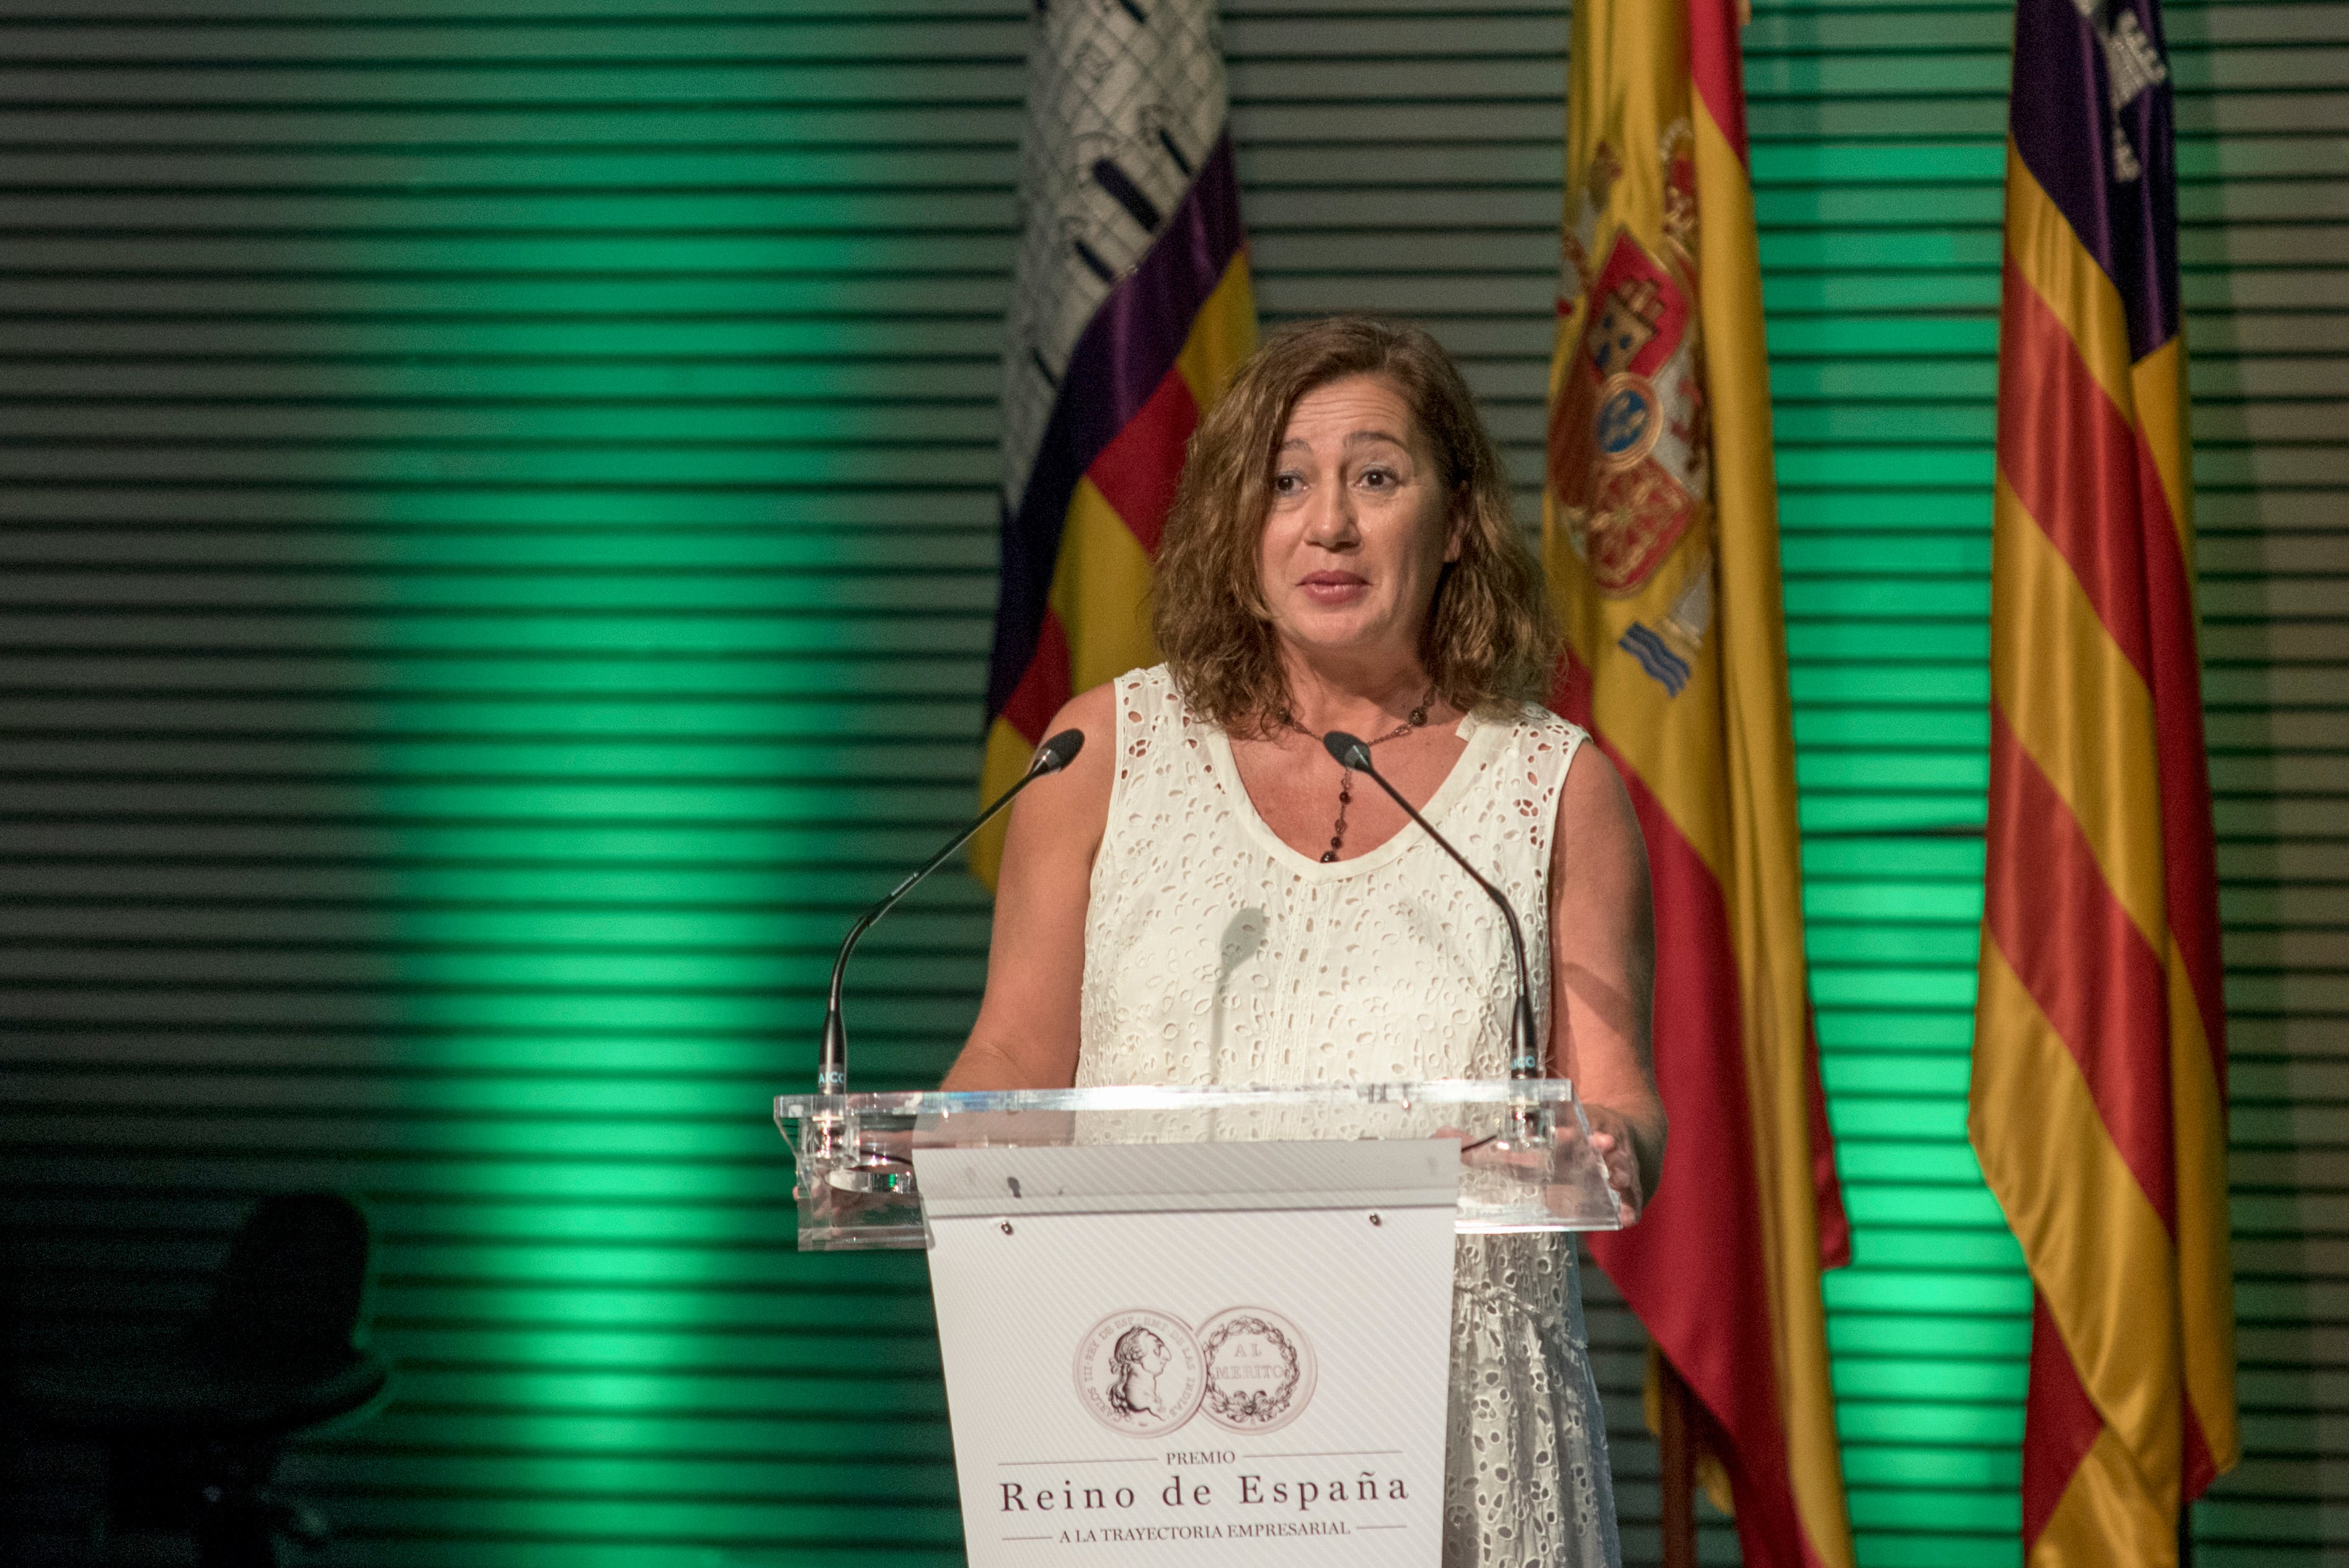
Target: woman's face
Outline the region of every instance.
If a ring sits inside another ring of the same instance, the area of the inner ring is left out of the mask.
[[[1407,656],[1416,653],[1444,563],[1459,558],[1460,541],[1436,455],[1401,390],[1381,377],[1359,376],[1317,387],[1299,398],[1275,459],[1272,504],[1258,549],[1262,593],[1277,630],[1289,642],[1306,651],[1368,652],[1384,645]]]

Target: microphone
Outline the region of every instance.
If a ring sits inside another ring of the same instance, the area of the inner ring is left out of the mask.
[[[964,830],[858,918],[847,933],[838,951],[830,983],[828,1006],[822,1036],[818,1093],[826,1095],[845,1093],[845,1042],[842,999],[844,973],[851,954],[864,934],[1036,779],[1064,769],[1080,753],[1085,738],[1082,731],[1071,728],[1051,736],[1040,746],[1027,772],[978,814]]]
[[[1541,1058],[1530,1002],[1529,975],[1526,950],[1518,917],[1507,899],[1375,769],[1369,746],[1353,735],[1333,730],[1322,737],[1325,748],[1342,768],[1363,774],[1374,781],[1493,900],[1502,912],[1513,944],[1518,984],[1515,1012],[1515,1038],[1510,1077],[1518,1080],[1542,1078]]]

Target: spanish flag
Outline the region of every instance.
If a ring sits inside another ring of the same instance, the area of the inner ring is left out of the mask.
[[[1992,573],[1991,775],[1985,893],[1969,1130],[1985,1175],[2023,1248],[2035,1290],[2021,1500],[2031,1564],[2174,1564],[2180,1508],[2239,1458],[2227,1201],[2224,1026],[2212,820],[2200,703],[2178,284],[2172,104],[2157,0],[2019,0],[2007,167]]]
[[[1578,0],[1572,13],[1562,294],[1550,382],[1545,555],[1569,639],[1558,709],[1590,729],[1621,771],[1645,830],[1657,910],[1655,1065],[1671,1126],[1661,1189],[1639,1226],[1592,1241],[1592,1250],[1699,1401],[1712,1491],[1725,1478],[1749,1568],[1847,1568],[1854,1559],[1837,1450],[1820,1271],[1849,1256],[1810,1027],[1766,357],[1734,0]]]
[[[1150,5],[1039,5],[1031,8],[1028,108],[1019,191],[1021,232],[1004,362],[1000,588],[987,696],[981,799],[992,799],[1024,772],[1055,711],[1075,693],[1158,660],[1146,603],[1157,546],[1193,428],[1256,341],[1256,318],[1228,128],[1226,81],[1214,0],[1157,0]],[[1000,863],[1002,819],[972,841],[972,868],[991,886]]]

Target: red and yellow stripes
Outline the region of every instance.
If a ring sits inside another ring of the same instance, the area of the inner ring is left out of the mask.
[[[981,800],[993,799],[1025,771],[1054,714],[1075,694],[1157,660],[1147,602],[1158,542],[1196,421],[1256,343],[1257,320],[1228,140],[1219,143],[1169,222],[1135,269],[1118,281],[1081,338],[1061,381],[1061,399],[1017,515],[1008,521],[980,789]],[[1000,817],[973,840],[969,853],[975,873],[992,887],[999,868],[1007,821]]]
[[[1624,775],[1648,844],[1657,912],[1656,1068],[1671,1129],[1658,1200],[1633,1230],[1594,1239],[1592,1250],[1705,1408],[1706,1446],[1733,1502],[1750,1568],[1843,1568],[1854,1560],[1838,1455],[1820,1281],[1822,1263],[1848,1257],[1811,1037],[1761,283],[1733,0],[1580,0],[1574,9],[1568,96],[1568,279],[1551,376],[1552,467],[1545,497],[1545,554],[1570,644],[1558,710],[1589,727]],[[1682,430],[1696,433],[1692,461],[1671,446]],[[1626,538],[1654,544],[1609,554]]]
[[[2132,306],[2017,146],[2010,148],[1993,555],[1992,782],[1971,1130],[1985,1175],[2023,1247],[2037,1292],[2023,1487],[2024,1537],[2034,1564],[2174,1563],[2178,1509],[2238,1455],[2225,1196],[2224,1051],[2211,823],[2199,688],[2177,335],[2138,354],[2149,313]]]
[[[1003,709],[988,726],[980,789],[982,799],[992,799],[1024,772],[1054,713],[1075,694],[1158,660],[1147,604],[1154,557],[1192,432],[1199,418],[1256,342],[1256,314],[1245,251],[1233,255],[1194,321],[1174,361],[1137,412],[1096,456],[1075,484],[1065,513],[1037,652]],[[991,885],[1000,861],[1003,823],[1000,818],[972,847],[973,869]]]
[[[1852,1552],[1836,1423],[1819,1270],[1849,1262],[1850,1242],[1833,1161],[1810,1008],[1802,911],[1800,847],[1764,309],[1734,0],[1691,0],[1690,26],[1700,225],[1698,285],[1711,407],[1724,707],[1724,775],[1735,839],[1737,962],[1745,1028],[1744,1046],[1774,1340],[1788,1488],[1810,1562],[1848,1563]]]

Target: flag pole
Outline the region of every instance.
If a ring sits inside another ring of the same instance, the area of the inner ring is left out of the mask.
[[[1661,1568],[1697,1568],[1697,1556],[1694,1510],[1695,1460],[1689,1388],[1669,1358],[1658,1352],[1656,1358],[1660,1403],[1661,1496]]]

